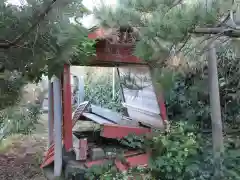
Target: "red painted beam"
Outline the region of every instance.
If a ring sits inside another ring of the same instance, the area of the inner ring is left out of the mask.
[[[64,114],[63,118],[64,128],[63,126],[64,132],[64,143],[66,151],[68,151],[73,148],[72,130],[72,109],[71,96],[71,92],[70,75],[70,66],[66,64],[64,65],[63,90],[63,106],[64,104],[63,110]]]
[[[146,134],[151,132],[151,129],[147,128],[137,127],[126,126],[118,125],[104,124],[102,129],[101,132],[101,136],[107,138],[116,139],[120,139],[125,137],[129,135],[130,134],[141,135]]]
[[[114,44],[110,44],[107,40],[100,40],[102,41],[98,41],[96,45],[96,54],[97,60],[102,61],[120,63],[120,62],[122,63],[141,64],[146,64],[146,62],[139,58],[133,55],[134,47],[133,45]]]
[[[167,119],[167,113],[165,104],[164,100],[163,95],[162,93],[159,93],[158,99],[158,103],[160,107],[161,116],[163,121],[166,121]]]
[[[88,168],[90,168],[95,165],[101,165],[105,163],[106,161],[107,163],[107,159],[101,159],[103,160],[98,160],[86,162],[84,165]]]
[[[54,153],[51,157],[47,158],[44,162],[40,167],[41,168],[43,168],[49,165],[54,162]]]
[[[89,161],[84,164],[87,168],[89,168],[93,166],[94,165],[99,165],[103,164],[109,160],[110,159],[100,159],[102,160]],[[139,151],[129,151],[125,153],[124,156],[125,158],[132,157],[136,156],[141,155]]]
[[[89,34],[88,33],[88,38],[91,39],[95,39],[104,38],[105,34],[105,33],[104,29],[100,28],[99,28],[93,32]]]
[[[53,162],[54,162],[54,145],[55,144],[51,145],[47,152],[43,161],[43,162],[40,167],[42,168],[47,166]]]
[[[121,161],[117,160],[115,160],[115,164],[117,168],[121,171],[125,171],[129,169],[129,168],[138,167],[136,166],[141,166],[146,167],[148,165],[149,159],[149,154],[142,154],[138,155],[129,157],[126,158],[126,163],[123,164]]]
[[[87,138],[81,138],[80,140],[79,138],[76,144],[74,144],[74,148],[76,155],[76,160],[82,160],[80,161],[87,160],[88,150],[88,143]]]
[[[106,33],[104,29],[100,28],[98,28],[98,29],[88,35],[88,38],[93,39],[102,39],[96,43],[96,62],[105,62],[109,63],[110,62],[115,63],[138,64],[146,64],[146,62],[139,58],[133,55],[134,47],[133,43],[128,45],[119,43],[120,44],[110,44],[106,39]]]
[[[134,64],[147,64],[145,63],[135,56],[133,55],[125,55],[119,56],[115,54],[106,53],[102,52],[98,52],[100,53],[97,53],[97,61],[102,61],[115,63],[119,63]]]

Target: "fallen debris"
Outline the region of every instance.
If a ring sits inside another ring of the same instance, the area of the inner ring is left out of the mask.
[[[102,108],[94,105],[90,105],[87,101],[78,107],[75,112],[76,114],[73,115],[73,147],[72,151],[74,155],[69,157],[65,152],[64,157],[68,156],[64,161],[66,169],[65,177],[69,177],[73,170],[79,169],[78,174],[83,175],[86,169],[91,167],[94,165],[100,165],[106,162],[110,161],[116,166],[119,171],[124,171],[130,168],[137,166],[146,166],[148,162],[149,155],[142,151],[142,149],[138,149],[124,144],[120,142],[120,140],[126,138],[128,135],[133,134],[137,136],[141,136],[149,134],[151,132],[151,128],[146,126],[144,127],[137,121],[131,119],[131,118],[123,116],[119,114],[108,109]],[[48,166],[53,163],[54,151],[54,145],[50,147],[42,167]],[[125,159],[125,163],[119,159],[120,155]]]

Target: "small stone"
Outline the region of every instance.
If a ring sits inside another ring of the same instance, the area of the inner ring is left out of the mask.
[[[116,158],[117,154],[116,152],[106,152],[106,158],[111,159]]]
[[[106,158],[105,157],[105,153],[103,149],[101,148],[93,148],[92,150],[91,148],[90,155],[91,159],[94,160],[98,160]]]

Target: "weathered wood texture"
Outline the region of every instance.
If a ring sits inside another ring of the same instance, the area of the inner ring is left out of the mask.
[[[144,88],[141,90],[131,90],[125,87],[123,87],[123,91],[125,99],[125,104],[127,108],[129,116],[133,119],[143,123],[147,125],[150,125],[156,127],[161,127],[163,126],[162,121],[160,114],[160,110],[158,104],[156,95],[153,86],[150,75],[149,68],[146,66],[138,66],[134,66],[120,67],[119,70],[120,74],[120,78],[123,78],[124,75],[129,73],[129,71],[133,74],[133,78],[135,75],[135,77],[137,84],[141,84]],[[144,77],[146,80],[147,78],[147,82],[143,82]]]
[[[94,114],[90,113],[83,113],[83,116],[86,117],[86,118],[91,120],[99,124],[115,124],[113,122],[109,121],[106,119]]]

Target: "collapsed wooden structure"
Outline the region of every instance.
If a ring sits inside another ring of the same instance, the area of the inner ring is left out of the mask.
[[[151,131],[151,127],[145,124],[145,126],[141,126],[141,122],[135,119],[130,118],[97,106],[92,105],[90,102],[85,102],[79,105],[79,106],[72,115],[70,75],[70,65],[65,64],[61,79],[55,77],[49,80],[49,91],[48,100],[49,112],[48,116],[49,122],[49,146],[41,166],[46,171],[46,176],[50,179],[55,176],[61,176],[64,169],[65,173],[65,177],[68,178],[69,167],[73,167],[82,170],[96,164],[100,164],[107,160],[111,155],[111,159],[114,159],[114,152],[101,151],[107,146],[116,148],[117,140],[125,137],[130,134],[140,135],[145,134]],[[98,30],[90,34],[89,33],[89,38],[97,40],[96,49],[97,54],[95,58],[89,60],[88,64],[84,64],[90,66],[98,66],[119,67],[132,65],[133,66],[140,66],[147,67],[147,64],[142,60],[132,55],[134,44],[121,43],[121,38],[113,44],[104,35],[104,30]],[[115,165],[121,172],[131,167],[142,165],[147,165],[148,161],[148,154],[137,150],[132,150],[126,147],[121,149],[128,163],[124,164],[115,159]],[[160,92],[154,92],[158,95],[156,97],[159,109],[159,123],[166,121],[166,111],[163,98]],[[100,157],[95,157],[94,153],[104,155]],[[122,33],[127,31],[119,32],[119,37],[122,37]],[[54,173],[50,176],[50,171]],[[124,105],[128,107],[129,103]],[[98,138],[96,141],[96,133]],[[98,153],[93,152],[98,150]],[[116,149],[120,148],[118,145]],[[81,64],[74,64],[77,65],[83,65]],[[130,107],[134,108],[138,107]]]

